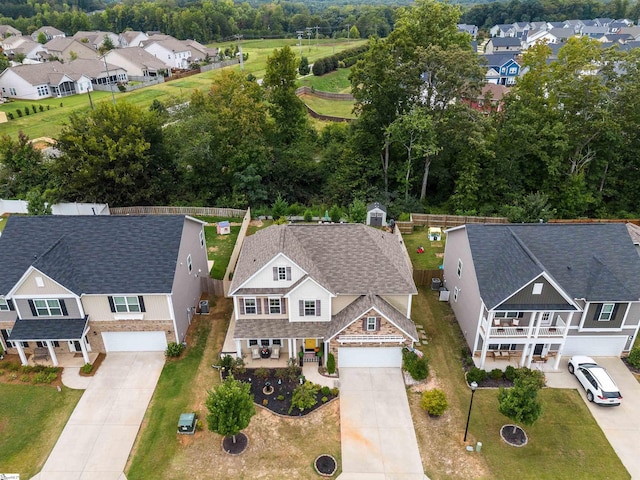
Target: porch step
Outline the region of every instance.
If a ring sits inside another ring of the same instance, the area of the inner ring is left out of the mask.
[[[316,356],[315,353],[311,352],[307,353],[308,352],[305,352],[304,357],[304,362],[318,362],[319,357]]]

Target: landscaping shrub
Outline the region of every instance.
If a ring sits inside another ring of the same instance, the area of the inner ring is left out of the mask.
[[[326,403],[328,401],[328,397],[324,396],[321,399],[322,403]]]
[[[627,358],[628,363],[635,368],[640,368],[640,347],[634,347],[630,352]]]
[[[255,371],[255,376],[259,378],[265,379],[269,377],[270,373],[269,369],[265,368],[261,367],[263,368],[257,368]]]
[[[544,388],[545,383],[545,377],[543,372],[536,370],[532,370],[523,366],[522,368],[517,369],[515,381],[523,383],[530,384],[538,389]]]
[[[14,362],[10,362],[5,365],[8,370],[12,372],[17,372],[19,369],[20,371],[21,365],[18,363]]]
[[[283,401],[285,399],[284,395],[279,395],[276,397],[278,401]]]
[[[506,367],[504,374],[505,379],[511,382],[515,380],[517,373],[517,369],[511,365],[510,365]]]
[[[320,76],[326,73],[325,66],[325,62],[324,58],[322,58],[315,61],[312,68],[312,72],[314,76]]]
[[[26,116],[30,115],[30,111],[28,107],[25,107],[24,110],[25,115],[28,115]]]
[[[467,379],[468,385],[475,381],[478,385],[487,378],[487,372],[484,370],[477,367],[472,367],[467,373]]]
[[[43,112],[44,111],[44,107],[43,105],[39,105],[38,109],[39,109],[40,112]]]
[[[50,105],[47,105],[46,108],[48,110],[50,110]]]
[[[403,367],[411,376],[415,380],[423,380],[427,378],[429,371],[427,357],[420,357],[415,353],[407,349],[403,349]]]
[[[445,412],[448,407],[448,403],[444,391],[437,389],[430,390],[423,392],[420,405],[429,415],[436,416],[441,416]]]
[[[35,105],[32,105],[32,109],[34,114],[37,113],[37,109]]]
[[[241,357],[239,357],[235,359],[234,358],[231,370],[233,374],[241,374],[245,373],[246,369],[246,367],[244,361]]]
[[[185,347],[182,343],[170,342],[165,352],[165,356],[170,357],[179,357],[183,351]]]
[[[327,386],[323,386],[320,391],[322,395],[326,396],[330,394],[330,388]]]
[[[301,412],[316,405],[317,401],[316,396],[320,387],[309,381],[306,381],[302,384],[297,386],[292,395],[291,406],[289,410],[290,415],[294,407],[301,411]]]
[[[498,368],[492,369],[489,375],[491,379],[496,380],[500,380],[502,379],[504,374],[502,370]]]
[[[0,370],[0,376],[3,376],[5,374],[5,370],[1,369]]]
[[[36,384],[40,383],[49,384],[53,382],[57,377],[57,373],[49,373],[41,372],[36,374],[33,378],[33,383]]]
[[[331,353],[329,353],[327,359],[327,372],[332,375],[335,373],[336,369],[335,356]]]
[[[14,120],[15,117],[14,116],[12,112],[8,112],[7,115],[9,120]]]
[[[82,373],[86,374],[90,374],[91,373],[93,369],[93,365],[89,363],[85,363],[81,368]]]
[[[304,221],[308,223],[311,222],[313,217],[312,212],[310,209],[308,209],[304,211]]]
[[[9,374],[9,380],[13,380],[17,379],[17,373],[15,372],[13,372]]]
[[[231,371],[231,370],[234,365],[234,359],[233,357],[229,355],[225,355],[225,356],[221,358],[217,365],[223,368],[227,371]]]
[[[25,374],[21,376],[20,379],[23,383],[24,381],[25,383],[30,381],[30,379],[29,375]]]
[[[18,115],[19,118],[20,116],[20,119],[23,115],[22,111],[19,109],[16,110],[16,111]]]

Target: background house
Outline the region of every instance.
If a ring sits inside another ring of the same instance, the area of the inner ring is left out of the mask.
[[[91,47],[73,38],[65,37],[57,37],[48,42],[44,45],[50,56],[61,61],[68,62],[74,59],[94,59],[98,58],[98,53]]]
[[[144,49],[149,53],[153,55],[163,62],[169,68],[184,69],[188,68],[191,57],[191,49],[181,42],[173,38],[169,38],[156,41],[155,37],[150,37],[144,44]]]
[[[34,31],[31,35],[32,39],[37,42],[39,38],[41,33],[43,34],[47,41],[49,41],[55,38],[62,38],[66,37],[66,34],[60,30],[54,27],[48,26],[43,26]]]
[[[131,47],[127,48],[115,49],[106,53],[104,57],[109,64],[112,64],[126,71],[128,79],[135,81],[143,81],[162,76],[162,72],[167,71],[167,66],[160,60],[140,47]]]

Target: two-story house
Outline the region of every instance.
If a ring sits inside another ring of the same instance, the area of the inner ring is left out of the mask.
[[[516,82],[518,76],[520,75],[521,67],[514,53],[498,53],[500,54],[484,55],[480,57],[486,64],[488,68],[485,77],[486,82],[500,85],[513,86]]]
[[[10,216],[0,239],[0,343],[10,353],[18,353],[23,363],[27,365],[28,357],[36,348],[45,349],[56,366],[58,353],[81,352],[85,361],[89,361],[88,352],[141,351],[163,351],[169,342],[182,342],[201,296],[201,276],[208,275],[203,222],[186,216],[97,216]]]
[[[192,54],[191,49],[182,42],[172,37],[158,40],[153,36],[143,43],[144,50],[153,55],[163,62],[169,68],[184,69],[188,68]]]
[[[273,225],[245,239],[229,291],[235,304],[231,326],[236,352],[226,352],[242,357],[261,347],[278,347],[285,356],[296,359],[300,352],[312,355],[318,349],[325,353],[330,352],[336,357],[338,367],[400,367],[402,363],[401,351],[404,346],[411,347],[418,339],[416,327],[411,318],[412,297],[417,294],[408,257],[404,245],[398,236],[360,224],[337,224],[295,225]]]
[[[561,355],[619,356],[633,347],[640,322],[640,259],[624,224],[553,224],[491,224],[465,225],[448,230],[444,262],[444,282],[450,293],[449,301],[476,362],[483,369],[487,358],[507,356],[518,361],[521,366],[531,366],[532,361],[547,361],[557,370]]]

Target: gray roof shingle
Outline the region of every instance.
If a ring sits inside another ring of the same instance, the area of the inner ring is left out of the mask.
[[[179,215],[159,216],[10,216],[0,239],[0,294],[5,295],[10,291],[31,265],[77,294],[156,293],[171,293],[185,218]]]
[[[407,260],[403,251],[405,247],[395,235],[360,224],[320,224],[316,225],[274,225],[246,238],[243,245],[230,290],[232,294],[248,279],[278,254],[283,253],[308,273],[311,278],[333,293],[362,295],[371,293],[379,295],[413,294],[417,292]]]
[[[640,301],[640,259],[624,224],[567,224],[553,223],[549,224],[520,224],[514,225],[482,224],[468,224],[466,228],[481,295],[487,307],[493,308],[544,271],[558,283],[571,298],[592,301]]]
[[[46,319],[41,318],[37,319],[17,319],[12,328],[9,340],[14,341],[73,340],[77,340],[81,338],[87,326],[88,318],[78,319]]]

